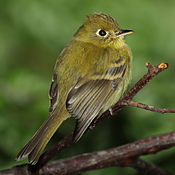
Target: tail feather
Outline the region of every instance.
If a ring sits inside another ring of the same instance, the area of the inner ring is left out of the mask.
[[[43,150],[49,141],[50,139],[56,131],[59,126],[61,125],[62,121],[59,123],[58,122],[56,126],[55,123],[53,127],[52,125],[52,129],[49,130],[42,138],[39,144],[37,144],[33,150],[29,155],[28,158],[30,163],[32,164],[36,164]]]
[[[57,115],[58,113],[55,114],[49,117],[48,118],[42,125],[36,133],[31,139],[22,149],[18,154],[16,160],[22,160],[28,157],[30,163],[34,165],[35,164],[36,164],[43,150],[49,141],[50,139],[64,120],[65,118],[64,113],[60,114],[60,112],[58,117]]]

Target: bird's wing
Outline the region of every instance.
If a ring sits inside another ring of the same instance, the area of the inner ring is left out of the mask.
[[[50,105],[49,109],[50,115],[55,109],[55,108],[57,105],[59,97],[59,91],[58,87],[57,74],[55,73],[52,78],[52,81],[49,92]]]
[[[78,120],[77,125],[75,131],[75,136],[73,140],[78,141],[90,124],[94,119],[98,115],[105,105],[114,92],[115,90],[122,80],[125,73],[127,69],[127,66],[125,62],[123,64],[123,61],[120,65],[119,63],[117,67],[110,67],[103,75],[99,75],[97,74],[93,76],[89,79],[84,78],[80,78],[77,82],[75,86],[71,88],[70,92],[68,93],[66,105],[68,112]]]

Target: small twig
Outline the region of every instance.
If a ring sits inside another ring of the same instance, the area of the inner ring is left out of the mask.
[[[147,110],[160,113],[164,114],[165,113],[175,113],[175,109],[170,109],[162,108],[158,108],[144,104],[136,102],[131,100],[130,102],[129,99],[126,103],[126,106],[131,106]]]
[[[121,100],[132,100],[135,95],[146,85],[149,81],[157,75],[164,70],[168,68],[168,63],[161,63],[156,66],[154,66],[150,63],[148,62],[147,61],[146,66],[148,69],[147,75],[146,73],[143,77],[143,78],[140,79],[127,93]]]

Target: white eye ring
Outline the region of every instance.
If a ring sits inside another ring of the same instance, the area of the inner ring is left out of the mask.
[[[102,29],[98,29],[96,33],[96,35],[97,35],[101,37],[105,37],[107,34],[107,32],[106,31]]]

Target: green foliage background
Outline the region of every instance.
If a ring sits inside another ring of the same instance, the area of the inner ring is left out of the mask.
[[[109,14],[115,18],[123,29],[133,29],[135,33],[127,37],[127,41],[133,51],[134,65],[133,79],[130,87],[146,72],[145,63],[148,61],[155,65],[161,62],[169,62],[169,69],[159,75],[134,98],[140,102],[160,107],[172,108],[175,107],[175,80],[174,76],[175,72],[174,65],[175,67],[175,1],[171,0],[114,0],[102,1],[98,0],[94,1],[90,0],[32,0],[28,1],[22,0],[1,0],[0,3],[0,169],[9,168],[23,162],[16,162],[14,159],[17,153],[22,147],[31,137],[48,115],[48,92],[55,62],[57,57],[66,44],[71,40],[72,36],[78,28],[84,22],[86,15],[96,12],[103,12]],[[89,152],[106,149],[127,143],[150,136],[175,130],[175,119],[174,114],[160,114],[128,107],[117,114],[117,117],[112,117],[100,124],[96,129],[85,134],[79,142],[64,150],[57,158],[67,157],[85,152]],[[142,157],[151,162],[155,163],[172,172],[175,172],[174,162],[175,156],[175,148],[158,153],[159,154]],[[128,168],[113,167],[84,173],[86,175],[120,174],[133,175],[138,174],[135,170]],[[50,142],[47,148],[53,145],[67,134],[73,130],[75,122],[73,119],[68,119],[61,127]]]

